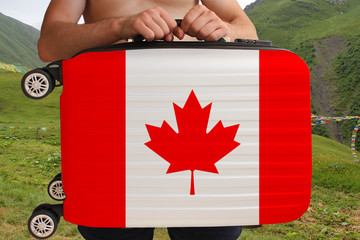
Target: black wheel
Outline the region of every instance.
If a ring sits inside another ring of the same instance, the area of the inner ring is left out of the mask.
[[[54,177],[54,179],[49,183],[48,188],[48,193],[51,198],[57,201],[63,201],[66,197],[66,196],[63,189],[62,182],[61,173]]]
[[[60,217],[55,214],[54,212],[47,210],[41,209],[39,210],[35,210],[28,220],[28,229],[31,235],[36,238],[39,239],[45,239],[51,237],[55,232],[57,228],[57,226],[60,220]]]
[[[45,97],[52,92],[55,86],[55,82],[48,73],[41,69],[35,69],[25,74],[23,78],[22,77],[21,85],[23,92],[26,96],[32,99],[40,99]]]

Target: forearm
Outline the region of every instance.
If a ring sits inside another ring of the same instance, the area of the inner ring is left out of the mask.
[[[232,0],[201,0],[205,6],[214,12],[225,24],[227,28],[226,37],[230,37],[231,41],[237,38],[250,39],[258,39],[255,27],[251,21],[242,9],[237,0]]]
[[[226,23],[228,27],[229,31],[228,32],[228,36],[226,37],[230,37],[231,41],[233,41],[237,38],[248,39],[258,40],[258,38],[255,27],[254,26],[250,20],[244,20],[246,21],[235,19],[234,21],[227,23]]]
[[[41,60],[48,62],[62,59],[66,59],[71,57],[80,51],[86,49],[99,46],[112,44],[122,39],[127,39],[121,26],[125,23],[126,18],[110,18],[102,21],[90,24],[80,24],[58,21],[49,22],[42,27],[41,34],[38,44],[38,50]]]

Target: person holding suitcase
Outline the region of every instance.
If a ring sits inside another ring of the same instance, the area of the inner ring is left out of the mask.
[[[236,0],[202,0],[203,5],[199,5],[197,0],[180,0],[176,1],[162,0],[134,0],[130,1],[122,0],[52,0],[45,15],[38,44],[40,58],[45,62],[50,62],[71,57],[82,50],[95,47],[113,44],[133,38],[138,35],[142,35],[147,41],[160,40],[171,41],[177,38],[181,40],[197,40],[215,41],[223,37],[229,37],[232,42],[235,38],[258,39],[255,28]],[[182,25],[178,28],[175,19],[183,19]],[[76,24],[83,15],[86,24]]]
[[[62,59],[66,59],[85,49],[127,41],[139,35],[143,36],[146,41],[162,40],[166,41],[181,40],[193,40],[216,41],[224,37],[230,38],[232,42],[235,38],[258,39],[255,28],[236,0],[202,0],[202,5],[196,0],[181,0],[175,1],[163,0],[52,0],[45,15],[38,44],[39,57],[45,62],[50,62]],[[235,240],[240,236],[242,228],[238,226],[231,227],[204,227],[168,228],[169,235],[172,240],[196,240],[200,239],[213,240]],[[117,239],[146,240],[152,239],[154,228],[95,228],[80,226],[78,228],[82,236],[88,240],[113,240]],[[83,15],[86,24],[76,24]],[[184,19],[178,27],[175,19]]]

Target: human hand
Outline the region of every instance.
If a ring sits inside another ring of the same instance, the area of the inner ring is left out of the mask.
[[[176,28],[174,31],[174,35],[176,35],[179,39],[183,38],[185,34],[195,37],[199,40],[212,41],[216,41],[228,35],[229,31],[227,24],[220,19],[215,13],[207,8],[203,5],[197,5],[190,10],[184,17],[180,28]]]
[[[174,37],[172,33],[177,26],[176,22],[163,8],[159,7],[148,9],[138,14],[129,17],[127,25],[129,29],[126,30],[131,33],[125,34],[130,37],[134,37],[138,35],[142,35],[147,41],[160,40],[162,39],[166,41],[172,41]]]

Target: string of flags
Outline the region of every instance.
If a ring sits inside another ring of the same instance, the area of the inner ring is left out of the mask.
[[[360,116],[353,116],[335,117],[331,117],[317,116],[313,114],[311,116],[312,125],[316,125],[325,124],[333,122],[340,122],[353,119],[360,119]]]
[[[357,124],[356,124],[352,133],[351,140],[351,150],[356,162],[359,162],[359,157],[357,156],[355,147],[356,137],[359,129],[360,123],[360,116],[353,116],[335,117],[331,117],[317,116],[313,114],[311,116],[312,125],[318,125],[330,123],[335,122],[340,122],[348,120],[357,119]]]
[[[354,128],[352,135],[351,142],[351,150],[353,155],[356,159],[355,161],[359,162],[359,159],[356,153],[355,144],[356,140],[356,136],[358,132],[360,123],[360,119],[358,119],[357,123]]]
[[[37,131],[40,130],[44,131],[51,130],[58,130],[61,128],[59,127],[31,127],[33,126],[27,127],[20,127],[16,126],[18,127],[12,126],[4,126],[0,129],[6,130],[4,129],[14,129],[12,130],[21,129],[36,129]]]
[[[347,121],[346,120],[358,119],[357,123],[354,128],[352,133],[351,140],[351,150],[356,162],[359,162],[359,157],[357,156],[355,146],[357,134],[359,130],[360,122],[360,116],[353,116],[333,117],[329,117],[319,116],[312,114],[311,115],[311,125],[314,126],[329,123]],[[3,126],[2,128],[3,130],[7,129],[11,129],[15,130],[20,129],[36,129],[38,133],[39,130],[45,131],[52,130],[60,130],[60,127],[35,127],[31,126],[27,127]]]

